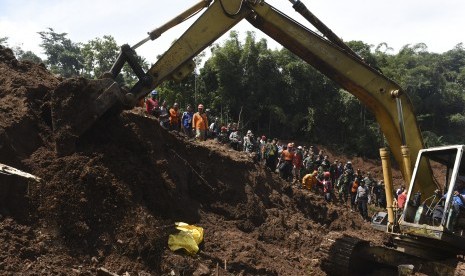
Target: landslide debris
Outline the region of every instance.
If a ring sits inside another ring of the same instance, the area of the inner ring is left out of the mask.
[[[154,118],[146,116],[143,109],[137,108],[117,114],[108,114],[99,119],[91,129],[77,141],[75,152],[65,156],[58,156],[54,149],[54,137],[50,107],[59,102],[52,102],[51,94],[60,84],[60,92],[67,93],[63,83],[42,65],[17,61],[10,49],[0,48],[0,162],[13,166],[42,178],[43,183],[27,183],[27,192],[20,201],[5,199],[0,206],[0,274],[61,275],[94,275],[106,271],[118,274],[142,275],[220,275],[323,275],[320,246],[329,232],[333,231],[362,236],[378,243],[382,242],[383,236],[361,220],[358,214],[349,212],[344,206],[325,203],[321,196],[289,187],[275,175],[254,162],[250,157],[213,142],[193,142],[178,134],[163,130]],[[193,257],[169,251],[167,244],[168,235],[175,232],[174,225],[178,220],[204,227],[205,239],[199,254]],[[9,189],[24,180],[0,175],[2,189]]]

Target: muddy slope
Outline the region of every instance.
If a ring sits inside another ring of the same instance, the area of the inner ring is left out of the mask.
[[[61,82],[40,65],[18,62],[8,49],[0,48],[0,162],[19,168],[42,178],[42,183],[23,183],[21,179],[1,177],[3,190],[18,185],[27,186],[27,195],[20,200],[9,197],[2,202],[0,220],[0,274],[63,275],[94,275],[102,268],[120,274],[127,272],[131,275],[237,275],[322,275],[320,246],[329,232],[333,231],[362,236],[380,243],[384,237],[361,221],[358,214],[348,212],[346,208],[324,202],[320,196],[288,187],[273,174],[256,164],[246,155],[232,151],[213,142],[192,142],[175,133],[170,133],[160,128],[154,118],[145,116],[144,111],[140,109],[105,115],[83,136],[77,141],[75,153],[60,157],[55,154],[50,106],[58,103],[51,100],[51,93],[59,86],[62,93],[76,89],[76,80]],[[177,220],[205,227],[205,240],[198,255],[193,257],[171,252],[167,246],[168,235],[175,232],[173,225]],[[79,85],[86,86],[85,80],[79,80]],[[67,95],[62,95],[59,100],[66,100]]]

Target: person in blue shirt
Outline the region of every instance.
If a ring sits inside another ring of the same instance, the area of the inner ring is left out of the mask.
[[[456,184],[453,191],[452,201],[452,205],[454,205],[454,207],[461,208],[465,208],[465,181],[464,183],[465,178],[461,176],[460,175],[457,179]],[[448,193],[444,194],[443,198],[445,201],[447,194]]]
[[[454,191],[453,200],[452,204],[457,206],[458,207],[465,207],[465,203],[464,205],[465,200],[464,195],[465,197],[465,189],[462,188],[460,191]]]
[[[192,121],[193,115],[194,115],[192,106],[189,104],[188,106],[187,104],[187,109],[183,114],[181,119],[182,125],[182,129],[185,134],[189,137],[191,137],[193,136],[192,129]]]
[[[453,190],[453,194],[451,198],[451,210],[449,214],[447,225],[447,229],[448,228],[452,230],[456,225],[457,218],[461,211],[465,210],[465,177],[461,176],[458,176],[455,186]],[[445,200],[447,193],[445,193],[442,199]]]

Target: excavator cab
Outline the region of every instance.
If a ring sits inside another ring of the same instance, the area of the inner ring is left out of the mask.
[[[417,158],[408,192],[406,203],[401,216],[398,222],[401,235],[429,238],[433,240],[430,244],[445,242],[459,250],[465,249],[465,157],[463,153],[465,146],[460,145],[421,149]]]

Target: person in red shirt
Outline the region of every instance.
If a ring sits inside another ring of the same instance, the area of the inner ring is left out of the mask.
[[[145,103],[146,103],[146,112],[149,114],[156,116],[158,116],[159,107],[159,103],[157,98],[158,96],[158,92],[155,90],[153,90],[150,94],[150,98],[147,99]]]
[[[293,183],[299,183],[299,186],[302,178],[301,177],[301,170],[303,163],[303,148],[300,146],[298,146],[293,157],[292,164],[293,162],[293,174],[294,178]]]
[[[327,202],[331,202],[332,187],[332,183],[330,177],[330,173],[328,172],[324,172],[324,179],[322,180],[317,180],[319,183],[322,188],[323,186],[323,191],[325,199]]]
[[[399,196],[398,194],[397,204],[399,209],[403,209],[404,208],[407,197],[407,192],[405,189]]]

